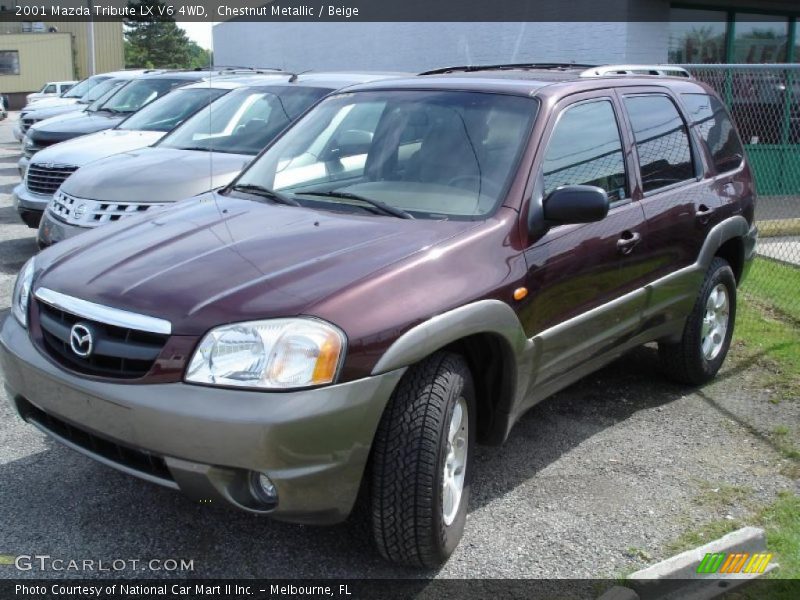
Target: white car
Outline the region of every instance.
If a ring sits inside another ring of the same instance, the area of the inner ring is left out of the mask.
[[[129,70],[112,72],[96,75],[83,80],[61,96],[52,97],[38,100],[23,107],[19,114],[19,121],[14,125],[13,134],[16,140],[22,142],[29,127],[36,122],[61,114],[83,110],[113,87],[115,81],[119,84],[129,79],[145,73],[147,70]]]
[[[71,89],[78,82],[74,80],[66,81],[48,82],[37,92],[26,95],[26,100],[29,104],[41,100],[48,98],[52,98],[60,96]]]
[[[26,173],[23,180],[13,191],[13,201],[24,222],[32,227],[37,227],[43,211],[62,182],[73,172],[85,165],[108,156],[140,149],[152,145],[199,110],[218,98],[239,87],[265,84],[276,78],[286,79],[286,75],[273,75],[221,76],[181,87],[152,102],[113,128],[74,138],[45,148],[34,155],[30,163],[24,156]],[[62,115],[59,119],[68,120],[72,115]]]

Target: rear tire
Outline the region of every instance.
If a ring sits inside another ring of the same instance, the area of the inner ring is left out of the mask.
[[[730,346],[735,322],[736,308],[736,280],[730,265],[723,258],[715,257],[709,268],[692,311],[687,319],[681,340],[677,343],[659,343],[659,357],[663,370],[670,378],[685,384],[698,385],[711,380],[721,368]]]
[[[384,413],[374,440],[371,464],[370,497],[373,537],[380,552],[388,561],[407,566],[434,568],[447,560],[461,539],[465,524],[469,497],[476,414],[473,381],[467,364],[461,356],[448,352],[438,352],[408,369],[395,391]]]

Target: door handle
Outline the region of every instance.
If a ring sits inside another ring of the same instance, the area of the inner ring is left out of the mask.
[[[701,221],[704,225],[708,220],[714,211],[714,208],[708,206],[702,203],[698,208],[695,214],[696,218]]]
[[[641,241],[641,237],[639,233],[627,231],[622,234],[616,245],[619,252],[623,254],[627,254],[631,252],[636,245]]]

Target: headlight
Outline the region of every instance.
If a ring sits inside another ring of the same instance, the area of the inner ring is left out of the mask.
[[[29,148],[33,147],[33,140],[29,137],[31,136],[26,135],[23,140],[23,144],[26,149]]]
[[[30,258],[25,264],[18,275],[14,286],[12,298],[12,311],[14,315],[23,327],[27,327],[27,316],[32,283],[34,270],[34,258]]]
[[[337,327],[318,320],[307,318],[290,318],[238,323],[215,328],[202,339],[190,362],[185,378],[187,382],[211,385],[274,389],[287,389],[323,385],[334,381],[344,352],[345,336]]]

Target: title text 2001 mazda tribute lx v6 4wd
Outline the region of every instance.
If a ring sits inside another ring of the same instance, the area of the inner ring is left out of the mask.
[[[42,252],[23,267],[13,292],[13,311],[2,327],[2,364],[10,397],[22,417],[67,445],[122,471],[177,489],[197,499],[224,500],[245,510],[297,522],[330,523],[346,519],[362,489],[377,546],[385,557],[403,564],[432,566],[448,558],[465,529],[475,442],[500,443],[521,414],[538,401],[643,342],[657,341],[666,372],[685,382],[702,383],[715,375],[727,353],[734,324],[737,287],[755,250],[754,188],[737,133],[715,93],[686,77],[636,75],[633,69],[532,67],[447,69],[433,74],[355,85],[322,101],[276,140],[232,184],[160,211],[86,233]]]

